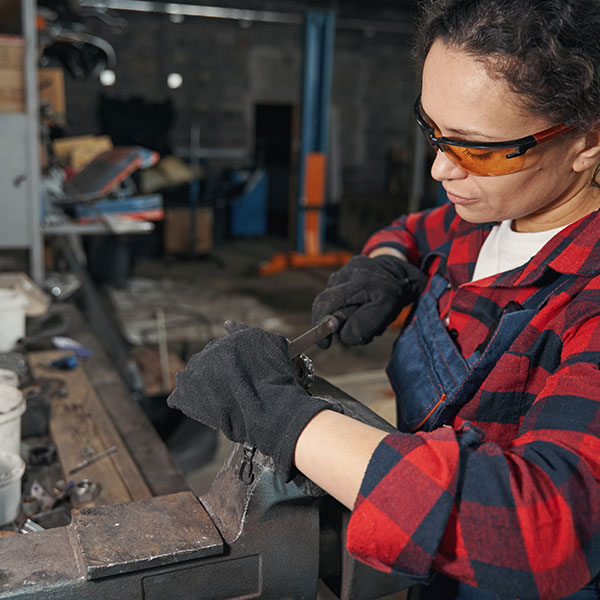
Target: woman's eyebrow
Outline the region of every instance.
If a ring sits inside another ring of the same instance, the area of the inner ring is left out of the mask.
[[[469,139],[474,138],[474,141],[489,142],[505,141],[506,138],[502,138],[497,136],[491,136],[476,130],[459,128],[446,128],[445,131],[444,137],[450,137],[459,136],[459,138]],[[431,124],[434,124],[439,130],[440,128],[438,123],[428,115],[421,102],[420,109],[423,117]]]
[[[449,133],[467,137],[476,137],[490,139],[495,139],[491,136],[487,135],[475,130],[463,129],[448,128],[446,131]]]
[[[478,131],[466,129],[456,128],[448,128],[444,130],[449,134],[457,135],[465,138],[472,137],[476,137],[483,138],[489,140],[500,139],[498,138],[494,138],[488,135],[486,135]],[[425,119],[439,128],[439,124],[428,115],[421,103],[421,110],[422,114]],[[446,135],[445,137],[450,137],[450,135]]]

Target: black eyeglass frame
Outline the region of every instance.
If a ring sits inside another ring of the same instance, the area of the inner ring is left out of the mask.
[[[421,94],[416,99],[414,106],[414,110],[417,123],[424,134],[433,147],[444,152],[442,145],[455,146],[469,148],[494,150],[504,148],[515,148],[515,150],[504,157],[508,159],[521,156],[534,147],[542,143],[574,129],[575,125],[569,122],[557,125],[537,133],[514,140],[495,142],[473,142],[451,138],[443,137],[436,137],[434,130],[425,119],[421,111]]]

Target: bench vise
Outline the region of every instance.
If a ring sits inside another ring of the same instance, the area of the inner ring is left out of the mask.
[[[405,578],[380,572],[354,560],[345,549],[345,533],[350,512],[300,474],[287,484],[274,471],[271,459],[246,446],[235,444],[208,492],[199,498],[186,492],[121,504],[75,509],[69,526],[0,539],[0,599],[37,600],[147,600],[308,599],[316,599],[319,578],[342,600],[369,600],[379,598],[409,587],[414,582]],[[319,377],[314,377],[309,393],[341,405],[345,414],[392,432],[393,427],[361,403]]]

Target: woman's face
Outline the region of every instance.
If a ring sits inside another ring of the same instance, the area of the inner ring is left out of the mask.
[[[438,151],[431,171],[433,178],[441,182],[457,212],[464,220],[475,223],[514,220],[513,227],[518,231],[544,231],[568,224],[586,215],[600,206],[600,196],[591,185],[593,168],[582,169],[576,159],[585,146],[585,136],[566,135],[529,150],[525,168],[512,174],[489,177],[471,175],[452,163],[443,152]],[[531,114],[519,107],[518,97],[504,81],[491,78],[483,63],[465,53],[435,41],[424,63],[421,101],[424,112],[440,129],[443,136],[471,141],[491,142],[512,140],[530,135],[557,124]]]

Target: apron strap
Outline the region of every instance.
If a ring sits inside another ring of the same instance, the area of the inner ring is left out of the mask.
[[[512,300],[508,302],[504,308],[498,315],[489,328],[486,337],[477,347],[475,352],[482,352],[487,346],[500,322],[504,315],[523,310],[533,310],[537,312],[542,308],[551,297],[559,293],[561,289],[572,279],[572,275],[568,274],[561,274],[555,271],[550,271],[553,273],[554,281],[548,285],[540,288],[529,298],[522,304]]]
[[[440,262],[436,271],[436,274],[442,275],[445,279],[448,279],[448,269],[447,264],[448,260],[448,256],[449,255],[445,254],[440,256]]]
[[[541,281],[542,286],[529,298],[523,304],[523,308],[528,309],[533,309],[537,311],[544,306],[551,297],[559,293],[562,288],[573,279],[574,275],[561,273],[548,268]],[[547,281],[552,278],[554,281]]]

